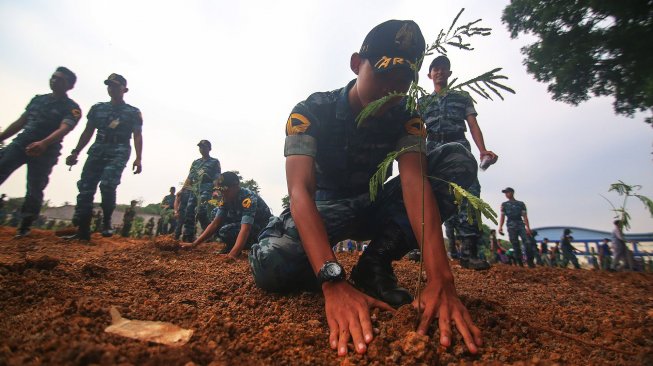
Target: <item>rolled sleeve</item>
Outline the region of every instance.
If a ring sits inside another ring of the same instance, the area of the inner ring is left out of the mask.
[[[247,215],[243,215],[241,219],[241,224],[250,224],[250,225],[254,223],[254,217],[252,216]]]
[[[284,149],[284,156],[297,155],[305,155],[313,157],[316,157],[317,147],[317,143],[316,139],[312,136],[303,134],[293,135],[286,136],[285,144]]]
[[[402,151],[398,156],[404,153],[409,152],[415,152],[426,153],[425,143],[425,139],[423,137],[415,135],[406,135],[401,138],[397,143],[396,147],[396,151]]]

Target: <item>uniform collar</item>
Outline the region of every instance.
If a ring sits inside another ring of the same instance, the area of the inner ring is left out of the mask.
[[[348,97],[349,92],[357,80],[355,78],[348,83],[346,87],[342,88],[338,97],[336,107],[336,118],[342,120],[352,119],[353,118],[349,102]]]

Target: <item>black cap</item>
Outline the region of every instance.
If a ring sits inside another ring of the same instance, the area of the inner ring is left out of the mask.
[[[207,140],[202,140],[196,145],[199,146],[207,146],[205,147],[211,148],[212,147],[210,142]]]
[[[510,187],[507,187],[501,191],[502,193],[513,192],[514,194],[514,189]]]
[[[572,230],[568,228],[567,228],[565,229],[564,230],[564,235],[566,235],[572,233]]]
[[[446,56],[442,55],[437,57],[430,63],[429,70],[430,73],[431,69],[437,66],[444,66],[445,69],[450,70],[451,66],[451,62],[450,61]]]
[[[220,187],[229,187],[237,185],[241,182],[237,174],[233,172],[229,171],[223,173],[217,178],[216,185]]]
[[[114,73],[113,73],[109,75],[109,76],[104,82],[105,85],[109,85],[109,83],[112,83],[121,85],[125,87],[127,86],[127,82],[125,78],[121,75]]]
[[[417,71],[421,66],[422,57],[426,47],[424,38],[418,25],[413,20],[389,20],[374,27],[367,35],[361,47],[359,54],[364,58],[368,59],[375,72],[383,72],[398,68],[406,68],[410,69],[411,64],[417,64]]]

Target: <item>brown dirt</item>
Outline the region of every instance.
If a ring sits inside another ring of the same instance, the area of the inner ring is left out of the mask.
[[[557,364],[608,365],[653,365],[653,274],[609,273],[542,268],[532,270],[498,265],[485,272],[468,271],[452,264],[459,294],[483,332],[485,344],[478,356],[467,353],[458,334],[449,350],[438,347],[435,340],[413,333],[416,316],[411,307],[403,307],[394,314],[374,310],[373,318],[376,336],[366,355],[350,354],[339,358],[327,345],[328,335],[321,294],[297,293],[284,296],[266,293],[254,287],[247,260],[226,261],[214,253],[222,245],[211,242],[192,251],[178,250],[177,243],[167,237],[154,241],[93,236],[93,245],[66,242],[50,232],[35,230],[30,238],[13,240],[14,229],[0,226],[0,365],[76,364],[205,365],[379,365],[396,364],[553,365]],[[121,337],[103,332],[110,322],[109,308],[113,305],[128,319],[166,321],[195,331],[189,343],[176,348]],[[395,268],[401,283],[414,289],[418,268],[415,263],[403,260],[396,263]],[[357,255],[345,253],[338,256],[348,270],[356,263]]]

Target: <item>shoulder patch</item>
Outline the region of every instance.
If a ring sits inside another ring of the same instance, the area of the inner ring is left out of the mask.
[[[297,113],[292,113],[288,119],[286,127],[286,131],[287,135],[295,135],[306,132],[311,123],[304,115]]]
[[[252,202],[250,198],[245,198],[242,202],[242,206],[245,208],[250,208]]]
[[[76,108],[71,110],[71,113],[75,118],[80,119],[81,117],[81,110]]]
[[[411,135],[415,135],[425,137],[426,135],[426,130],[423,122],[421,118],[416,117],[406,122],[404,125],[406,132]]]

